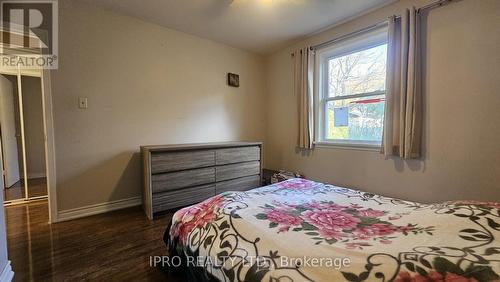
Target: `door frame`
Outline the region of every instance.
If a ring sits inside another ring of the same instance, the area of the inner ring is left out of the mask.
[[[21,76],[26,76],[39,77],[41,82],[42,105],[45,153],[47,188],[48,195],[47,195],[49,210],[49,223],[58,222],[56,183],[56,167],[54,121],[53,115],[52,94],[51,87],[50,70],[42,69],[38,71],[18,69],[17,70],[0,68],[0,74],[14,75],[18,76],[19,81]]]
[[[44,119],[43,119],[45,138],[46,169],[47,186],[48,194],[49,218],[49,223],[53,223],[58,221],[56,183],[57,183],[56,172],[55,136],[54,126],[53,109],[51,86],[50,70],[46,69],[42,69],[41,82],[42,83],[41,87],[43,99],[42,100],[43,113]]]

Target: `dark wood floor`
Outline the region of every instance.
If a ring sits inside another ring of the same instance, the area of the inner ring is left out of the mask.
[[[29,197],[34,197],[43,196],[47,195],[47,189],[46,178],[38,178],[34,179],[28,179],[28,191]],[[24,180],[20,180],[9,188],[4,189],[4,201],[9,201],[17,199],[21,199],[25,198]]]
[[[157,255],[164,255],[168,252],[161,238],[172,214],[167,215],[155,221],[149,221],[140,208],[136,207],[70,221],[48,225],[48,206],[46,201],[32,203],[6,207],[8,253],[15,274],[14,281],[79,281],[83,280],[114,281],[183,281],[178,278],[168,277],[158,269],[149,267],[150,256]]]

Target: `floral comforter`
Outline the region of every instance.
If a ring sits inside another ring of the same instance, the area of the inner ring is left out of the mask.
[[[170,228],[165,235],[170,256],[180,255],[188,268],[204,272],[195,279],[230,281],[500,281],[500,204],[477,202],[448,202],[436,204],[422,204],[395,199],[301,179],[294,179],[245,192],[227,192],[211,198],[199,204],[182,209],[174,214]]]

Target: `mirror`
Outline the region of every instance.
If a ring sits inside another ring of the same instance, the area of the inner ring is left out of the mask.
[[[21,76],[24,130],[26,153],[26,167],[28,179],[28,198],[31,199],[45,196],[47,195],[45,155],[45,148],[43,118],[43,107],[41,83],[41,78],[28,76]]]
[[[24,176],[23,147],[21,115],[18,91],[18,83],[17,76],[13,75],[6,75],[2,74],[0,77],[0,135],[1,139],[4,171],[3,176],[5,185],[4,192],[4,201],[10,201],[21,200],[26,197]]]
[[[47,196],[45,152],[45,145],[43,117],[43,100],[41,78],[23,75],[0,74],[0,133],[4,172],[3,176],[5,187],[3,192],[5,203],[13,203],[26,200],[43,198]]]

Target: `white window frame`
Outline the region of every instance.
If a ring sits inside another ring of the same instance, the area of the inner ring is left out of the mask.
[[[355,36],[316,50],[314,77],[314,107],[316,123],[315,124],[315,138],[314,145],[320,147],[335,147],[351,149],[374,150],[380,150],[381,146],[381,141],[369,141],[338,139],[326,139],[326,108],[329,101],[350,98],[368,97],[378,95],[384,95],[386,91],[380,91],[350,95],[339,97],[328,97],[328,87],[326,86],[327,76],[328,60],[337,57],[379,46],[387,43],[387,25]]]

